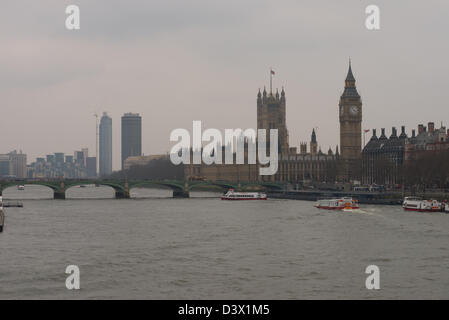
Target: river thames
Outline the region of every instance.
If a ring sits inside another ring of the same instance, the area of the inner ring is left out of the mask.
[[[359,299],[449,299],[449,215],[442,213],[426,213],[404,212],[400,206],[377,206],[363,205],[360,211],[350,213],[320,210],[313,207],[313,202],[289,200],[245,201],[220,201],[218,193],[192,192],[190,199],[171,199],[169,190],[147,189],[133,189],[132,195],[135,199],[113,200],[113,190],[106,187],[71,188],[67,193],[68,200],[52,200],[51,190],[38,186],[26,186],[25,192],[9,188],[2,193],[5,199],[23,199],[24,208],[5,208],[6,214],[5,230],[0,235],[0,299]],[[81,289],[69,291],[65,286],[67,265],[76,265],[80,267]],[[380,270],[380,290],[367,290],[365,285],[367,265],[377,265]]]

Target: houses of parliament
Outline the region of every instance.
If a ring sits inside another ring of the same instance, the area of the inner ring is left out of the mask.
[[[213,181],[220,180],[249,182],[256,181],[301,183],[308,182],[324,182],[347,181],[357,179],[360,173],[361,153],[362,146],[361,142],[362,102],[355,85],[355,81],[350,62],[345,82],[344,90],[339,100],[340,148],[336,146],[335,150],[330,149],[324,153],[319,146],[316,131],[312,129],[309,143],[301,142],[299,148],[290,146],[288,129],[286,123],[286,110],[287,100],[285,91],[267,92],[265,88],[257,93],[257,129],[278,129],[278,172],[271,176],[259,175],[259,164],[216,164],[209,165],[201,164],[191,164],[185,165],[184,172],[186,178],[197,177]]]

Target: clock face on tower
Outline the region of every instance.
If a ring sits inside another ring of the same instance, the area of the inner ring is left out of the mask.
[[[351,106],[350,109],[351,114],[353,115],[357,115],[359,111],[358,107],[356,106]]]

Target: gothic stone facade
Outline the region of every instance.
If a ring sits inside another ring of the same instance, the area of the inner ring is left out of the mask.
[[[245,150],[245,164],[215,164],[211,165],[199,164],[193,164],[185,165],[185,175],[186,179],[202,179],[214,181],[218,180],[237,181],[252,181],[283,182],[298,183],[304,181],[333,181],[336,176],[336,160],[338,157],[338,147],[335,154],[331,149],[326,155],[318,149],[315,131],[313,131],[310,146],[310,152],[307,152],[307,145],[303,142],[299,153],[296,148],[289,147],[289,137],[286,122],[286,98],[284,88],[280,94],[276,90],[276,94],[268,93],[265,88],[261,94],[260,89],[257,96],[257,121],[258,129],[267,129],[267,149],[268,151],[270,142],[268,133],[270,129],[278,129],[278,152],[279,160],[277,174],[270,176],[263,176],[259,174],[260,164],[247,164],[247,155]]]
[[[361,137],[362,107],[362,101],[360,96],[357,91],[355,83],[356,81],[353,75],[351,65],[350,63],[347,76],[345,82],[345,86],[344,91],[340,98],[339,107],[340,136],[341,158],[341,180],[345,181],[356,180],[360,179],[361,161],[361,152],[362,148]]]
[[[401,134],[398,136],[395,126],[392,129],[391,137],[387,138],[384,127],[379,138],[376,136],[376,129],[373,129],[373,134],[370,140],[364,148],[362,154],[362,183],[367,184],[393,185],[402,183],[402,167],[404,163],[404,153],[407,136],[405,132],[405,128],[403,125]]]

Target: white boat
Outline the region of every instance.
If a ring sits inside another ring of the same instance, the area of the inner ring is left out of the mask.
[[[444,205],[444,211],[447,213],[449,213],[449,203],[447,202],[445,202]]]
[[[17,189],[21,191],[24,190],[25,190],[25,186],[23,185],[19,185],[18,184]]]
[[[436,212],[441,211],[442,207],[442,204],[436,200],[423,200],[422,198],[416,197],[405,197],[402,205],[403,209],[409,211],[430,212]]]
[[[3,232],[5,217],[4,213],[2,197],[0,195],[0,232]]]
[[[344,198],[326,199],[322,199],[318,200],[315,206],[316,208],[330,210],[338,210],[351,211],[355,209],[359,209],[359,206],[358,201],[349,197],[342,197]]]
[[[267,200],[267,196],[265,193],[257,192],[237,192],[233,189],[229,189],[228,192],[221,197],[221,200]]]

